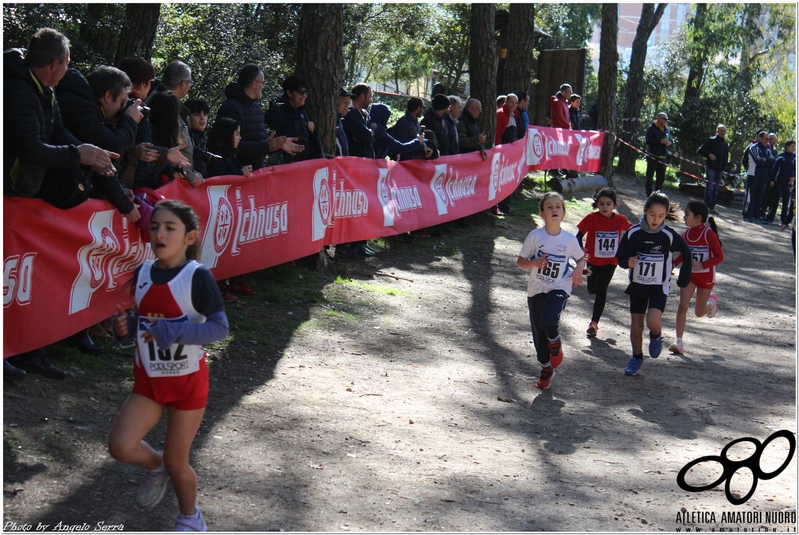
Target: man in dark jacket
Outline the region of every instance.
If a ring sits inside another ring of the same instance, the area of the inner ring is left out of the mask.
[[[372,90],[369,85],[360,83],[354,86],[351,92],[354,96],[351,104],[343,121],[343,126],[348,139],[350,155],[374,159],[375,155],[373,145],[375,140],[374,133],[376,128],[370,124],[367,109],[372,102]]]
[[[791,205],[793,196],[791,191],[795,190],[796,168],[796,157],[795,152],[796,144],[796,140],[788,140],[784,146],[784,152],[777,157],[772,167],[770,179],[776,183],[777,190],[782,201],[781,216],[781,222],[782,226],[786,226],[792,219]],[[766,218],[769,222],[773,221],[776,214],[776,206],[769,213]]]
[[[660,112],[655,119],[649,126],[646,131],[645,138],[648,149],[645,189],[647,197],[653,192],[652,178],[657,172],[656,182],[654,190],[661,190],[665,179],[665,171],[667,163],[667,149],[671,144],[670,137],[670,133],[667,127],[668,117],[665,112]]]
[[[65,127],[80,141],[94,144],[103,149],[122,155],[135,144],[137,125],[143,116],[138,101],[128,107],[127,93],[131,85],[128,75],[115,67],[101,66],[94,69],[86,78],[75,68],[69,69],[59,84],[57,94],[57,99],[62,115]],[[129,221],[134,222],[139,219],[139,212],[130,197],[125,193],[116,177],[106,177],[94,176],[92,179],[97,191],[107,198]],[[117,123],[115,128],[109,127],[113,123]]]
[[[450,107],[447,114],[446,113],[443,120],[447,123],[448,141],[448,149],[450,155],[459,154],[459,143],[457,126],[462,110],[462,103],[459,97],[455,95],[450,95],[448,98],[450,102]]]
[[[762,202],[767,183],[769,170],[775,159],[768,144],[768,132],[760,131],[757,136],[757,140],[748,147],[746,153],[746,166],[747,179],[744,206],[742,213],[745,222],[753,222],[757,219],[764,223]]]
[[[398,141],[407,142],[417,138],[420,132],[419,117],[421,117],[424,111],[424,105],[421,99],[416,97],[411,97],[406,106],[406,112],[387,132]],[[419,150],[402,155],[402,160],[421,159],[425,157],[424,152]]]
[[[61,81],[67,71],[70,58],[69,43],[66,37],[53,29],[43,28],[34,33],[23,58],[23,50],[13,49],[4,52],[4,195],[41,198],[61,208],[67,208],[86,200],[78,186],[86,187],[85,183],[75,178],[83,175],[79,165],[89,166],[100,175],[109,177],[116,173],[110,157],[119,157],[88,143],[82,144],[64,127],[53,88]],[[4,359],[4,377],[25,377],[25,370],[58,379],[64,379],[67,373],[52,365],[46,357],[44,348]]]
[[[289,163],[324,157],[321,141],[316,132],[314,124],[310,119],[304,104],[308,94],[308,83],[300,76],[295,74],[287,77],[283,84],[284,93],[279,97],[271,102],[269,109],[265,115],[267,127],[273,129],[277,135],[292,138],[297,138],[297,144],[305,147],[305,150],[295,155],[284,152],[280,153],[284,163]]]
[[[109,153],[91,144],[82,144],[64,127],[53,89],[66,73],[70,57],[68,39],[57,31],[46,28],[36,32],[29,45],[28,51],[23,59],[23,50],[13,49],[4,52],[4,133],[4,195],[42,198],[58,207],[69,208],[63,205],[64,194],[71,197],[70,182],[66,177],[81,173],[79,165],[89,166],[103,176],[112,176],[115,172]]]
[[[477,151],[485,152],[484,144],[486,139],[486,135],[480,132],[478,121],[479,116],[482,110],[481,102],[475,98],[469,98],[466,102],[457,126],[459,134],[459,152],[462,153]],[[488,155],[484,155],[485,160]]]
[[[434,133],[438,146],[440,156],[450,155],[448,125],[444,120],[444,116],[447,115],[450,107],[450,101],[447,96],[440,94],[434,97],[432,104],[425,114],[421,124],[426,130]]]
[[[247,64],[240,70],[237,81],[229,84],[225,90],[226,99],[221,106],[217,114],[217,118],[229,117],[239,122],[241,126],[241,141],[238,148],[238,155],[242,165],[251,165],[253,171],[264,167],[264,159],[267,154],[281,149],[290,154],[296,154],[302,151],[304,147],[293,144],[296,139],[289,139],[284,136],[276,137],[267,133],[263,109],[258,101],[262,93],[265,79],[262,71],[256,64]]]
[[[336,143],[335,156],[349,156],[349,147],[346,134],[343,127],[343,120],[348,110],[351,103],[351,100],[354,95],[342,87],[340,91],[339,102],[337,109],[336,136]]]
[[[710,214],[719,214],[715,209],[717,199],[718,189],[722,174],[729,161],[729,147],[725,139],[727,129],[725,125],[721,124],[717,126],[716,135],[706,140],[703,144],[696,152],[706,158],[706,181],[704,197],[704,202],[708,206]]]

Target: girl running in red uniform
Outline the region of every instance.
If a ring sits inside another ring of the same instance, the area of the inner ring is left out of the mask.
[[[680,299],[676,321],[676,342],[670,345],[669,350],[676,354],[683,354],[683,338],[690,302],[696,290],[695,313],[697,317],[707,315],[710,319],[718,313],[718,299],[716,295],[711,294],[715,280],[715,267],[723,261],[723,253],[714,218],[709,216],[708,205],[699,201],[691,201],[684,210],[684,221],[688,228],[682,236],[691,251],[692,276],[689,285],[680,289]],[[683,262],[682,254],[675,259],[675,266]]]
[[[190,207],[178,201],[159,201],[152,214],[150,225],[151,246],[157,260],[145,261],[134,273],[131,286],[137,310],[127,317],[118,305],[119,314],[114,320],[115,335],[121,340],[134,333],[137,348],[134,366],[134,387],[117,418],[109,439],[109,452],[117,460],[142,467],[147,471],[137,494],[137,503],[144,508],[154,507],[164,496],[167,482],[171,479],[177,496],[179,510],[174,531],[207,531],[207,527],[196,504],[197,476],[189,464],[189,450],[202,420],[207,401],[209,387],[208,372],[202,345],[225,338],[228,333],[228,324],[221,295],[211,272],[197,261],[198,218]],[[163,453],[155,450],[143,439],[162,417],[166,408],[169,414]]]
[[[596,336],[598,331],[598,324],[605,307],[608,288],[618,263],[616,254],[621,237],[627,229],[633,225],[625,217],[613,211],[618,208],[616,193],[614,189],[607,187],[597,192],[593,206],[598,210],[584,217],[577,225],[579,232],[576,236],[582,245],[584,235],[588,274],[587,283],[588,294],[596,295],[592,318],[587,330],[587,335],[592,337]]]

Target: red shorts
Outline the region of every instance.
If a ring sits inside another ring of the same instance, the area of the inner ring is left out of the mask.
[[[697,288],[700,289],[707,289],[712,290],[714,286],[714,282],[701,282],[699,283],[695,283]]]
[[[134,363],[134,385],[132,393],[141,395],[171,409],[186,411],[201,409],[206,407],[209,390],[209,377],[205,356],[199,362],[200,367],[199,371],[188,375],[175,377],[149,377],[143,368]]]

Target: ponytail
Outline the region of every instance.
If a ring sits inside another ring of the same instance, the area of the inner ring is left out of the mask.
[[[707,220],[707,224],[710,228],[717,236],[719,239],[719,243],[721,246],[721,241],[720,239],[718,230],[715,221],[714,217],[710,216],[709,216]]]

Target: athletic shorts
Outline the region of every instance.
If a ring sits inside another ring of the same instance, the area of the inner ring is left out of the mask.
[[[714,286],[714,282],[703,282],[701,283],[694,283],[698,289],[705,289],[712,290]]]
[[[668,296],[663,293],[660,286],[656,286],[648,297],[636,297],[630,296],[630,310],[631,314],[646,314],[648,309],[653,308],[663,312],[665,309]]]
[[[134,363],[134,385],[132,393],[141,395],[150,399],[162,406],[177,410],[187,411],[206,408],[209,390],[209,377],[205,356],[200,361],[200,370],[189,375],[174,377],[149,377],[143,368]]]

